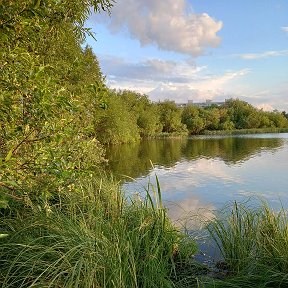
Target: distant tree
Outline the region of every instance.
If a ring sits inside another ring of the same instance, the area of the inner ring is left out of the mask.
[[[244,101],[242,101],[238,99],[230,99],[225,102],[225,107],[228,109],[230,118],[234,125],[236,129],[237,129],[258,128],[251,125],[259,125],[259,119],[257,119],[257,109],[250,104]]]
[[[220,130],[231,130],[235,129],[235,126],[231,119],[231,116],[227,107],[221,107],[219,110],[220,117],[219,126],[218,126]]]
[[[288,113],[286,111],[282,111],[281,113],[284,117],[288,119]]]
[[[281,113],[276,110],[276,111],[271,112],[267,113],[267,115],[272,123],[273,123],[273,126],[279,128],[283,128],[288,127],[288,119]]]
[[[147,96],[133,91],[124,90],[124,91],[117,92],[123,100],[126,105],[128,110],[132,112],[135,116],[137,120],[137,124],[139,128],[140,133],[141,137],[152,136],[162,131],[162,126],[160,122],[160,116],[158,106],[150,101]]]
[[[189,134],[198,134],[205,129],[205,120],[200,116],[200,112],[201,110],[203,114],[203,109],[197,107],[193,105],[186,105],[188,106],[184,107],[182,114],[182,124],[183,122],[186,126],[189,132]]]
[[[94,118],[94,127],[97,139],[104,144],[117,144],[125,142],[131,142],[138,141],[140,138],[139,129],[137,125],[137,118],[133,112],[134,111],[129,110],[126,104],[123,100],[121,96],[115,91],[110,91],[107,100],[107,109],[99,110],[97,114]]]
[[[169,132],[167,133],[178,132],[186,132],[187,130],[186,125],[181,122],[181,117],[182,111],[176,106],[175,102],[166,100],[166,101],[162,102],[158,104],[159,108],[160,118],[161,123],[163,126],[163,132]]]
[[[219,128],[220,120],[220,109],[217,107],[211,107],[208,109],[204,109],[202,114],[205,121],[205,129],[212,130],[216,130]]]

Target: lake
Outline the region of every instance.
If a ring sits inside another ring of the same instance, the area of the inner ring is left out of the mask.
[[[245,201],[251,198],[250,202],[266,199],[274,209],[278,209],[282,206],[288,209],[288,133],[281,134],[262,134],[227,136],[197,136],[186,139],[160,139],[146,140],[139,143],[127,144],[108,148],[106,157],[109,159],[108,170],[112,171],[115,176],[123,181],[123,189],[129,193],[143,195],[148,182],[155,183],[155,174],[159,179],[164,203],[168,208],[170,217],[175,221],[189,219],[191,227],[195,224],[191,219],[197,215],[208,219],[213,216],[213,211],[218,210],[231,201]]]

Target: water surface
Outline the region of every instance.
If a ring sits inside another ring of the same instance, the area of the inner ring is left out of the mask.
[[[281,134],[261,134],[237,136],[216,136],[210,137],[202,136],[185,139],[169,139],[147,140],[139,143],[110,147],[106,154],[109,161],[109,169],[118,177],[124,181],[123,187],[130,193],[138,192],[142,194],[149,181],[155,184],[155,173],[158,177],[161,185],[162,193],[165,204],[170,210],[170,215],[174,220],[197,214],[209,218],[213,214],[213,210],[221,208],[229,201],[244,201],[250,197],[263,199],[267,200],[272,207],[277,209],[282,205],[288,209],[288,133]],[[135,179],[133,182],[129,177]]]

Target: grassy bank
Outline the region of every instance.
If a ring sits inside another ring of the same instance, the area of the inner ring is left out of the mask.
[[[58,201],[49,205],[45,210],[42,206],[33,205],[22,214],[1,216],[0,225],[0,279],[1,287],[80,287],[86,288],[95,287],[108,288],[135,287],[139,288],[174,287],[178,288],[193,287],[288,287],[287,271],[288,267],[287,247],[288,243],[288,222],[287,213],[284,209],[276,213],[265,204],[257,208],[235,203],[217,215],[214,221],[207,224],[207,230],[221,252],[224,261],[216,263],[214,267],[195,262],[193,255],[198,252],[196,243],[191,237],[175,228],[170,221],[162,204],[160,187],[157,180],[157,187],[148,186],[146,198],[128,198],[123,195],[118,184],[109,179],[92,179],[83,181],[77,192],[59,195]]]
[[[203,135],[237,135],[256,134],[277,133],[288,133],[288,128],[279,128],[273,127],[275,128],[262,128],[244,129],[224,130],[205,130],[199,134]],[[145,139],[169,138],[173,139],[174,138],[181,138],[186,137],[188,136],[187,132],[174,132],[172,133],[162,132],[156,134],[152,136],[145,137]]]
[[[178,281],[176,266],[181,267],[183,261],[196,252],[195,242],[178,231],[170,222],[162,205],[160,190],[152,187],[145,199],[128,199],[123,196],[117,184],[112,185],[110,180],[98,180],[86,181],[77,194],[62,195],[59,203],[52,205],[45,210],[33,205],[29,217],[1,217],[0,258],[0,279],[1,287],[108,287],[122,288],[133,287],[164,287],[174,287],[172,283]]]
[[[144,137],[144,139],[161,139],[166,138],[173,139],[186,137],[188,136],[188,132],[170,132],[172,133],[164,132],[159,132],[161,133],[156,133],[153,135],[149,135],[151,136]]]
[[[276,213],[264,203],[258,208],[252,208],[247,205],[234,203],[232,207],[224,211],[224,213],[218,216],[215,221],[208,225],[208,229],[212,237],[217,244],[222,254],[224,260],[222,267],[225,267],[226,279],[217,281],[209,279],[207,287],[259,287],[288,287],[288,277],[287,273],[288,265],[288,256],[287,252],[288,238],[288,224],[287,211],[282,209]]]
[[[272,133],[288,133],[288,128],[258,128],[256,129],[244,129],[226,130],[206,130],[202,133],[205,135],[236,135],[253,134]]]

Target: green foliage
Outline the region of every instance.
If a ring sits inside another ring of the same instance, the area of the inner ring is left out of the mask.
[[[107,104],[107,109],[98,112],[98,115],[95,115],[94,121],[95,121],[94,127],[97,138],[101,143],[106,144],[117,144],[125,142],[125,143],[138,141],[140,139],[139,130],[136,121],[136,117],[134,113],[128,110],[128,107],[118,94],[112,91],[110,91],[106,102]]]
[[[90,86],[95,84],[102,86],[102,77],[97,59],[92,53],[90,47],[82,50],[81,44],[86,32],[82,25],[89,15],[92,6],[96,11],[109,9],[112,4],[108,1],[31,1],[5,1],[0,4],[1,15],[0,24],[0,64],[1,70],[0,95],[0,199],[2,208],[30,205],[32,200],[44,203],[66,187],[77,180],[86,171],[94,169],[96,165],[103,161],[103,149],[95,137],[90,118],[103,103],[105,93],[101,91],[92,92]],[[89,73],[88,78],[84,75]]]
[[[256,113],[256,108],[246,102],[242,101],[238,99],[228,99],[230,100],[226,101],[225,106],[228,108],[231,119],[234,124],[236,129],[239,129],[252,128],[248,126],[250,125],[249,124],[251,120],[251,116],[249,121],[248,117],[254,113],[255,111]]]
[[[160,114],[157,105],[153,104],[148,98],[148,97],[135,92],[125,90],[118,93],[126,105],[128,110],[134,114],[136,119],[137,124],[141,137],[149,137],[153,136],[162,131],[162,125],[160,122]]]
[[[200,116],[200,108],[197,107],[192,105],[188,105],[183,109],[182,116],[182,124],[183,122],[186,126],[190,134],[199,134],[205,127],[204,119],[201,117]]]
[[[236,129],[266,128],[271,127],[283,128],[288,126],[288,122],[284,115],[277,111],[270,112],[266,112],[257,109],[251,105],[246,102],[242,101],[238,99],[231,99],[226,101],[225,105],[229,112],[230,117],[233,122]]]
[[[282,114],[277,111],[274,111],[266,114],[270,121],[271,121],[272,125],[271,125],[272,127],[283,128],[287,128],[288,126],[288,122],[286,117]]]
[[[213,107],[210,109],[206,109],[202,112],[204,112],[205,124],[205,129],[212,130],[217,130],[219,127],[220,122],[220,118],[221,112],[220,114],[220,109],[216,108],[217,107]]]
[[[169,132],[167,133],[176,132],[186,132],[187,130],[186,125],[181,122],[181,117],[182,111],[176,106],[175,102],[171,101],[163,101],[165,102],[158,103],[159,107],[160,116],[160,120],[163,125],[163,132]]]
[[[277,111],[269,112],[265,112],[256,108],[244,101],[237,99],[230,99],[226,101],[224,106],[218,107],[213,106],[204,108],[200,108],[191,104],[184,107],[182,115],[182,121],[187,127],[190,134],[199,134],[205,131],[210,131],[223,130],[228,131],[235,130],[269,128],[283,128],[288,127],[288,122],[285,112],[281,113]]]

